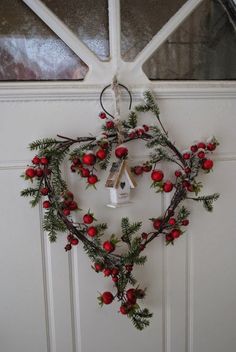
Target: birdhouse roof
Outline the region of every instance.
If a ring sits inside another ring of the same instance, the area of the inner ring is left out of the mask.
[[[136,186],[136,182],[134,179],[130,169],[126,160],[122,160],[122,161],[113,162],[111,167],[109,175],[106,182],[105,187],[110,188],[118,188],[119,186],[120,181],[123,174],[126,174],[128,180],[131,188],[135,188]]]

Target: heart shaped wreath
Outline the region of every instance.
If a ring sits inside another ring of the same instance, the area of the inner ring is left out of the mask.
[[[145,296],[146,289],[142,289],[137,284],[132,272],[134,265],[144,264],[147,258],[144,254],[147,245],[157,237],[163,234],[167,245],[172,244],[184,233],[184,229],[189,223],[189,212],[186,207],[180,204],[187,198],[202,203],[209,212],[213,210],[213,201],[220,197],[217,193],[205,196],[197,196],[203,185],[196,180],[200,171],[208,173],[213,169],[213,161],[208,157],[219,144],[214,136],[206,141],[200,141],[192,145],[182,153],[171,141],[165,129],[161,123],[159,109],[152,94],[148,91],[144,93],[144,104],[136,106],[135,110],[131,111],[127,119],[114,118],[105,110],[98,115],[104,121],[101,132],[96,136],[72,138],[60,136],[56,139],[47,138],[30,143],[30,149],[38,152],[32,161],[32,165],[27,168],[23,176],[26,180],[30,180],[33,186],[22,190],[21,195],[33,197],[30,203],[33,207],[37,205],[43,196],[43,204],[44,211],[43,227],[52,242],[56,241],[57,232],[67,232],[67,243],[64,250],[69,251],[80,242],[93,263],[92,268],[98,273],[102,273],[111,279],[114,284],[114,292],[104,292],[98,298],[101,305],[112,303],[116,298],[120,303],[120,313],[131,319],[135,327],[140,330],[149,325],[149,321],[152,315],[148,309],[140,307],[139,303]],[[94,214],[89,211],[84,214],[81,220],[72,218],[70,214],[79,209],[73,194],[68,188],[61,174],[61,164],[68,155],[71,162],[71,171],[85,179],[88,187],[94,187],[99,180],[96,174],[98,169],[107,170],[114,149],[116,158],[123,160],[128,158],[127,142],[135,140],[145,142],[147,147],[151,150],[150,157],[142,165],[138,165],[132,168],[133,173],[138,176],[144,173],[150,173],[151,186],[155,192],[172,192],[173,196],[167,209],[157,218],[151,218],[150,228],[145,232],[141,230],[142,221],[131,223],[127,217],[121,219],[122,236],[111,235],[110,239],[103,241],[103,236],[108,224],[102,223],[97,223]],[[164,172],[156,166],[161,161],[173,162],[177,167],[171,180],[166,180]],[[156,120],[155,125],[146,125],[138,126],[137,112],[152,112]],[[123,243],[123,250],[121,254],[116,253],[117,242]]]

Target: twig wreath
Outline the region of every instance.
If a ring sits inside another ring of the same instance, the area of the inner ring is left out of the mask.
[[[67,232],[67,243],[64,250],[69,251],[80,242],[93,263],[92,267],[97,273],[101,273],[112,280],[114,287],[113,292],[104,292],[98,298],[101,305],[111,303],[117,299],[120,304],[120,313],[130,318],[136,328],[141,330],[147,326],[152,315],[147,308],[141,308],[139,303],[145,296],[146,289],[142,288],[137,284],[132,272],[134,265],[143,265],[148,258],[144,254],[146,247],[158,236],[163,235],[167,245],[172,244],[184,233],[184,228],[189,225],[189,210],[182,204],[184,200],[189,199],[202,203],[206,210],[212,211],[214,202],[220,195],[216,193],[211,195],[197,196],[203,185],[196,180],[200,172],[209,173],[213,167],[213,162],[208,156],[214,151],[218,144],[217,140],[213,137],[205,141],[196,142],[182,153],[171,140],[161,121],[158,105],[150,92],[146,91],[144,95],[144,104],[136,106],[134,110],[129,113],[128,119],[121,119],[118,108],[114,117],[104,109],[99,116],[103,122],[100,134],[93,136],[71,138],[57,135],[58,139],[45,138],[34,142],[30,144],[30,149],[37,152],[23,176],[26,180],[30,180],[33,186],[22,190],[21,195],[33,197],[30,202],[33,207],[37,205],[43,197],[44,212],[43,227],[48,234],[51,242],[56,241],[57,232]],[[141,231],[142,221],[131,223],[128,217],[122,218],[121,223],[122,237],[112,234],[108,240],[103,241],[103,236],[107,227],[107,223],[98,223],[93,213],[89,210],[79,219],[73,220],[71,214],[79,209],[73,194],[68,188],[61,172],[61,165],[67,156],[71,162],[71,171],[86,180],[87,187],[94,187],[99,180],[97,174],[98,169],[105,170],[111,163],[111,159],[128,160],[128,142],[133,141],[144,142],[151,151],[149,158],[142,165],[138,165],[132,168],[134,175],[138,176],[144,173],[150,173],[151,186],[156,193],[163,192],[168,193],[172,192],[172,197],[169,205],[163,214],[156,218],[151,218],[150,228],[145,231]],[[177,167],[173,173],[171,180],[166,179],[163,171],[157,167],[160,161],[172,162]],[[137,112],[153,113],[155,120],[155,125],[138,125]],[[116,253],[117,242],[123,243],[122,254]],[[112,86],[116,94],[119,85],[116,81]],[[102,93],[100,99],[103,108]]]

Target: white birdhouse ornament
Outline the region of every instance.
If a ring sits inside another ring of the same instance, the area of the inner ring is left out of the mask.
[[[131,188],[136,188],[136,183],[132,175],[129,167],[126,160],[122,160],[124,161],[119,161],[113,162],[110,171],[109,175],[106,182],[105,187],[109,188],[110,192],[110,203],[106,205],[109,207],[115,208],[126,205],[130,203],[130,192]]]

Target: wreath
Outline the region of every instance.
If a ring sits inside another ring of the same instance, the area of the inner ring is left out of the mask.
[[[202,203],[206,210],[212,211],[214,201],[220,196],[217,194],[198,196],[202,188],[202,183],[196,180],[200,172],[209,173],[213,168],[213,161],[209,156],[216,148],[218,143],[215,137],[194,143],[182,153],[171,140],[160,119],[160,114],[158,106],[151,92],[147,90],[144,94],[144,103],[135,107],[129,114],[127,119],[121,119],[119,113],[113,116],[105,110],[99,114],[102,124],[100,134],[83,137],[71,138],[57,135],[57,139],[47,138],[35,141],[30,144],[30,150],[38,152],[22,176],[27,180],[31,181],[32,185],[21,192],[21,196],[32,197],[30,204],[34,207],[42,200],[42,205],[44,209],[43,228],[47,233],[51,242],[56,241],[58,232],[67,232],[67,240],[64,250],[69,251],[80,243],[91,260],[93,269],[97,273],[101,273],[112,281],[114,287],[112,291],[102,292],[98,298],[101,305],[111,304],[116,299],[120,304],[120,313],[130,318],[136,328],[140,330],[148,326],[152,315],[147,308],[141,308],[140,303],[145,297],[146,289],[139,286],[133,274],[134,265],[143,265],[146,261],[145,249],[151,242],[159,236],[164,236],[167,245],[172,244],[185,233],[185,229],[189,224],[189,211],[182,203],[187,199]],[[145,231],[141,231],[142,221],[133,222],[127,217],[121,218],[121,236],[112,234],[109,239],[103,240],[103,236],[107,228],[107,224],[97,222],[95,216],[90,210],[79,216],[82,212],[75,213],[79,208],[73,193],[69,190],[65,181],[62,176],[61,165],[68,157],[71,163],[71,171],[86,181],[86,187],[96,187],[99,172],[106,170],[114,159],[127,162],[128,156],[128,149],[127,144],[131,141],[144,142],[146,147],[150,149],[150,155],[142,164],[132,167],[132,173],[138,177],[144,173],[150,173],[150,182],[154,192],[158,193],[163,192],[172,194],[169,205],[162,215],[150,219],[150,227]],[[153,113],[156,123],[152,125],[138,125],[138,112]],[[171,179],[166,179],[163,171],[157,164],[162,161],[174,163],[175,167]],[[122,245],[117,253],[117,243]],[[101,93],[100,101],[103,108]]]

